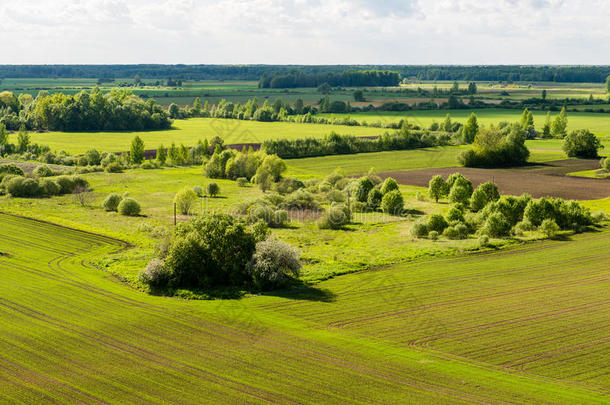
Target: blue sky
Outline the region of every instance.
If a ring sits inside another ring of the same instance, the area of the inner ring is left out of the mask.
[[[42,63],[195,63],[338,64],[610,64],[610,31],[607,26],[610,15],[610,1],[605,0],[353,0],[68,0],[0,0],[0,18],[4,23],[0,51],[3,64]]]

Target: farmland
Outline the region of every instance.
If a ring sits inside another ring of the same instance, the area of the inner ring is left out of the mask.
[[[133,402],[145,401],[199,402],[204,394],[205,401],[306,403],[347,401],[357,403],[420,402],[606,403],[608,341],[604,334],[608,269],[604,264],[608,232],[579,236],[570,242],[545,242],[504,253],[422,262],[342,277],[318,284],[314,290],[225,301],[183,301],[142,295],[87,264],[90,257],[109,255],[125,246],[119,241],[0,214],[1,227],[9,232],[0,237],[3,294],[0,307],[4,321],[0,341],[3,363],[0,382],[2,401]],[[561,326],[567,323],[578,326],[567,330]],[[462,286],[457,294],[453,286],[457,281]]]

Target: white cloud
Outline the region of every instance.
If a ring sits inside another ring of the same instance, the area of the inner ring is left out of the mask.
[[[25,0],[17,2],[0,1],[0,17],[5,25],[0,48],[3,63],[307,63],[409,63],[486,64],[519,63],[610,64],[610,33],[605,29],[610,3],[604,0],[388,0],[163,0]]]

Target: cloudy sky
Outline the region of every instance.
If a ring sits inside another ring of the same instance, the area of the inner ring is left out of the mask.
[[[3,26],[0,48],[1,64],[76,63],[200,63],[229,64],[252,63],[281,64],[610,64],[609,0],[213,0],[0,0],[0,17]]]

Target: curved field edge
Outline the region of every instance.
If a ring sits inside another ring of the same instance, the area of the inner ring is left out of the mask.
[[[579,385],[487,366],[483,364],[419,348],[402,347],[389,340],[341,329],[327,329],[327,322],[315,322],[300,316],[298,311],[274,310],[277,305],[319,303],[327,313],[332,309],[348,313],[354,309],[340,302],[348,286],[358,280],[347,276],[341,280],[349,284],[333,285],[341,279],[323,285],[338,297],[327,302],[287,297],[258,297],[241,300],[210,302],[195,302],[149,296],[127,288],[87,264],[91,257],[111,254],[122,247],[122,243],[45,223],[0,214],[0,223],[4,231],[0,239],[0,263],[2,296],[0,300],[1,334],[0,397],[2,401],[115,403],[152,402],[339,403],[605,403],[608,399],[605,393]]]

